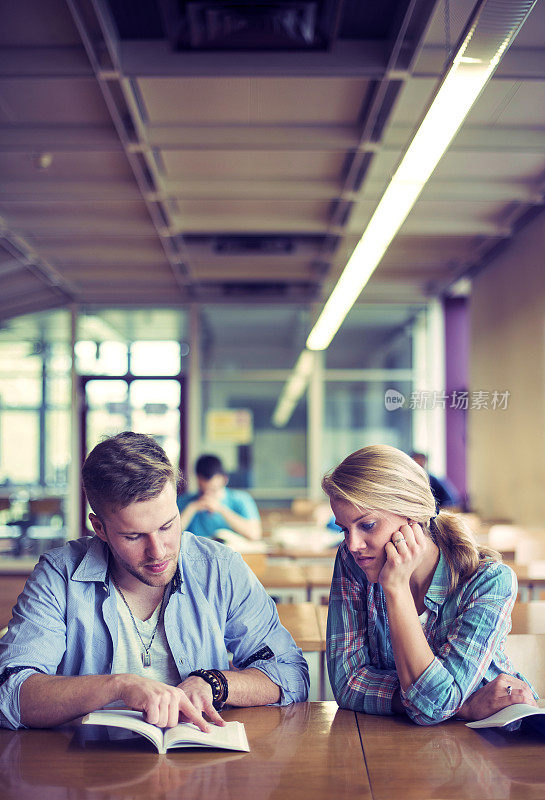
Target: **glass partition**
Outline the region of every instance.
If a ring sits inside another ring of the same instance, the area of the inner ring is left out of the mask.
[[[213,453],[221,458],[228,473],[232,488],[250,488],[255,497],[293,496],[295,490],[307,487],[307,412],[305,399],[301,402],[285,428],[279,429],[272,425],[272,416],[283,382],[263,379],[258,381],[245,380],[241,374],[232,380],[211,379],[203,381],[202,391],[203,423],[201,452]],[[237,416],[237,412],[247,412]]]

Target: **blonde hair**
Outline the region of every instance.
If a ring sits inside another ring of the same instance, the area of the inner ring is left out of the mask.
[[[464,520],[456,514],[442,511],[436,516],[436,506],[426,471],[404,452],[387,445],[371,445],[352,453],[322,479],[322,488],[329,497],[345,500],[360,508],[393,513],[420,524],[425,532],[436,544],[447,562],[450,572],[450,593],[474,573],[483,561],[501,561],[501,555],[488,547],[480,546],[475,542],[472,531]]]

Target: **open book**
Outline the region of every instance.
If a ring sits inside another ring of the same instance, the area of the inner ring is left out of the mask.
[[[541,708],[526,704],[521,703],[511,705],[484,719],[466,723],[469,728],[475,728],[504,727],[523,720],[527,718],[529,723],[533,727],[539,730],[540,732],[545,733],[545,708]]]
[[[126,729],[138,733],[150,740],[161,754],[174,747],[202,747],[249,752],[249,747],[243,723],[233,721],[229,722],[223,727],[212,725],[209,733],[202,732],[193,723],[181,723],[172,728],[161,728],[144,721],[142,712],[123,709],[106,709],[87,714],[82,720],[82,724],[103,725]]]

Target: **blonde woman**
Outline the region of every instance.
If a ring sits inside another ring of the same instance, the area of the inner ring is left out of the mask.
[[[454,716],[467,720],[481,719],[513,703],[535,704],[533,689],[515,670],[502,650],[517,592],[516,577],[495,551],[476,545],[468,528],[455,514],[443,512],[435,516],[435,504],[426,472],[406,454],[390,446],[368,446],[352,454],[323,479],[322,487],[329,497],[336,521],[345,534],[345,541],[339,546],[331,589],[327,633],[327,660],[331,684],[339,706],[374,714],[406,713],[416,724],[434,724]]]

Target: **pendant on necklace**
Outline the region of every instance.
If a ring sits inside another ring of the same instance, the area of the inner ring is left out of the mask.
[[[148,651],[144,651],[141,653],[142,663],[144,668],[150,667],[151,665],[151,659],[150,655]]]

